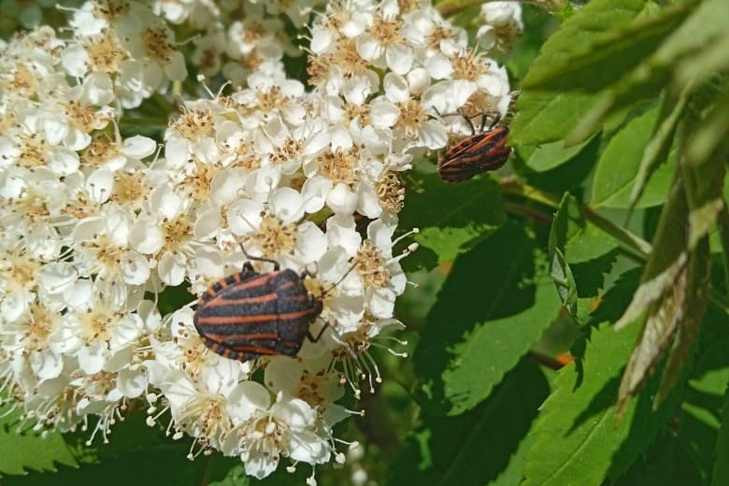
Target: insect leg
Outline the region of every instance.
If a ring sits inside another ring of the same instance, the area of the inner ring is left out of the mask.
[[[327,322],[322,328],[319,332],[315,339],[309,330],[308,332],[307,330],[307,337],[311,342],[315,343],[319,341],[323,334],[328,328],[329,327],[329,323]]]
[[[248,254],[244,247],[242,243],[238,242],[244,255],[248,260],[268,262],[274,264],[274,271],[280,271],[280,264],[276,260],[260,257],[256,257]],[[245,265],[244,268],[245,270]]]
[[[459,108],[459,114],[464,118],[471,130],[471,134],[472,136],[476,134],[476,131],[474,126],[472,122],[468,116],[466,116]]]

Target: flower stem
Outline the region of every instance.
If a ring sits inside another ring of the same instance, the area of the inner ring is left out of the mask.
[[[641,260],[646,260],[651,251],[651,244],[624,228],[615,224],[599,214],[584,204],[578,203],[585,219],[601,230],[610,235],[618,241],[627,250],[637,254]],[[559,208],[559,198],[555,195],[544,192],[513,177],[510,177],[499,180],[503,193],[517,195],[538,203],[543,204],[555,209]]]

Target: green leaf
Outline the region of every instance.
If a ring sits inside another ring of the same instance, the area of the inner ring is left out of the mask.
[[[689,256],[686,252],[687,230],[685,223],[688,213],[686,195],[682,181],[678,180],[672,189],[667,203],[663,208],[654,239],[655,244],[641,278],[641,285],[633,297],[628,308],[615,326],[621,328],[629,325],[642,328],[640,341],[637,345],[624,374],[620,389],[620,401],[624,404],[629,396],[635,394],[652,370],[662,353],[670,343],[686,314],[684,305],[687,301],[688,292],[694,290],[693,270],[689,273],[689,267],[693,266],[695,258],[691,257],[692,263],[688,264]]]
[[[617,11],[625,6],[631,9],[643,9],[639,2],[623,2],[624,5],[614,5],[621,2],[610,2],[616,10],[610,17],[595,17],[593,13],[581,12],[584,16],[578,14],[579,26],[579,32],[583,37],[581,41],[570,43],[565,38],[562,54],[553,56],[550,64],[535,63],[523,83],[524,89],[535,89],[561,91],[577,89],[583,91],[598,91],[623,77],[655,51],[662,41],[678,27],[696,6],[698,0],[691,0],[655,12],[650,3],[638,18],[626,25],[625,21],[634,19],[638,11],[621,12]],[[599,34],[594,33],[595,26],[600,30]],[[597,2],[591,2],[586,10]],[[600,32],[609,28],[609,32]],[[589,35],[582,33],[588,31]]]
[[[563,303],[570,313],[579,323],[584,317],[578,310],[578,297],[585,298],[598,296],[604,284],[604,275],[610,271],[615,259],[615,250],[618,245],[617,241],[585,220],[580,203],[571,195],[566,193],[561,202],[552,223],[549,236],[550,268],[552,276]]]
[[[527,459],[525,486],[579,485],[586,486],[601,484],[610,466],[612,457],[629,434],[633,409],[620,422],[616,421],[614,402],[617,391],[617,377],[629,354],[636,336],[635,330],[631,329],[617,334],[611,326],[604,324],[598,331],[593,333],[582,363],[584,368],[583,379],[580,384],[574,366],[569,366],[560,371],[554,386],[555,390],[545,402],[533,430],[534,442]]]
[[[553,219],[550,230],[548,243],[550,262],[550,275],[554,282],[563,304],[573,316],[577,311],[577,288],[575,279],[565,257],[567,240],[575,230],[570,231],[570,221],[581,218],[581,211],[576,201],[569,193],[565,194]]]
[[[428,315],[426,325],[414,356],[416,370],[422,381],[423,404],[433,412],[455,415],[470,409],[489,396],[492,389],[541,336],[543,332],[558,315],[561,307],[559,297],[549,276],[546,259],[537,241],[515,222],[508,222],[496,233],[456,261],[450,274],[438,295],[438,299]]]
[[[0,421],[0,475],[17,475],[26,474],[30,471],[44,472],[57,470],[57,465],[77,467],[78,465],[60,432],[46,432],[43,437],[32,430],[32,424],[22,423],[18,412],[9,413],[6,409],[1,412],[6,415]]]
[[[521,93],[517,102],[516,115],[512,123],[509,141],[515,145],[537,145],[561,141],[570,133],[577,123],[590,109],[597,100],[596,95],[577,93],[552,93],[527,90]]]
[[[543,46],[540,55],[534,62],[529,72],[523,81],[523,86],[528,89],[555,71],[553,66],[559,66],[562,71],[569,61],[589,51],[591,46],[603,39],[609,39],[613,37],[612,31],[629,25],[642,10],[646,4],[645,0],[594,0],[568,18],[557,32],[552,35]]]
[[[638,177],[645,147],[649,141],[658,115],[658,108],[654,107],[632,120],[610,140],[597,165],[592,185],[592,199],[591,206],[598,207],[627,208],[631,206],[631,191]],[[642,196],[635,207],[649,207],[663,203],[676,169],[675,159],[669,159],[668,163],[664,164],[657,169],[645,188]]]
[[[542,172],[553,169],[569,161],[579,154],[582,150],[593,138],[589,138],[580,144],[569,147],[564,147],[563,141],[559,141],[542,145],[537,147],[526,162],[526,166],[535,171]]]
[[[245,474],[245,468],[238,457],[224,457],[219,454],[214,454],[206,468],[205,475],[205,484],[208,486],[246,486],[252,483],[251,478]]]
[[[724,403],[722,409],[721,423],[722,423],[716,446],[714,467],[712,483],[713,486],[720,486],[729,484],[729,386],[724,397]]]
[[[691,59],[708,46],[714,45],[729,29],[729,19],[726,13],[726,0],[707,0],[702,2],[683,24],[656,50],[655,54],[632,73],[609,89],[601,100],[593,106],[577,128],[568,138],[574,141],[581,140],[595,131],[607,116],[631,106],[644,99],[653,98],[669,84],[677,66],[680,66],[683,59]],[[681,90],[684,86],[678,85],[677,90]]]
[[[617,241],[603,231],[588,222],[582,212],[581,204],[572,196],[566,193],[561,202],[555,217],[563,225],[561,237],[567,262],[572,263],[578,263],[587,262],[606,254],[618,246]]]
[[[461,253],[473,247],[499,227],[506,220],[499,187],[491,178],[477,178],[455,185],[445,183],[435,174],[416,174],[420,178],[408,190],[407,203],[400,216],[401,225],[407,228],[416,227],[421,230],[414,238],[423,247],[410,257],[404,260],[406,270],[419,267],[432,268],[437,263],[451,261]],[[429,261],[425,260],[428,250],[435,253],[436,259]]]
[[[616,333],[609,320],[601,323],[592,333],[579,365],[571,365],[560,370],[554,384],[554,391],[546,401],[532,430],[533,443],[527,458],[525,486],[577,485],[582,486],[600,485],[609,476],[619,476],[625,468],[633,462],[658,431],[659,425],[666,420],[671,408],[667,406],[658,413],[652,411],[648,390],[643,400],[631,403],[620,421],[615,404],[621,371],[632,350],[638,330],[632,327]],[[635,286],[635,277],[632,284],[616,287],[617,291],[608,293],[593,318],[616,316]]]
[[[729,34],[725,34],[722,38],[716,39],[702,50],[698,52],[696,56],[683,60],[676,69],[677,83],[685,84],[703,81],[718,72],[725,72],[729,66],[729,55],[726,54],[729,49]]]
[[[639,165],[639,169],[630,195],[630,208],[634,208],[643,194],[651,177],[658,169],[663,162],[667,160],[673,143],[674,135],[678,126],[679,119],[683,113],[688,97],[688,93],[686,89],[678,98],[666,95],[661,106],[660,113],[655,129],[648,142]]]
[[[725,92],[722,96],[715,100],[715,104],[709,116],[704,120],[696,120],[697,125],[689,127],[691,130],[691,137],[687,140],[688,144],[687,156],[692,166],[699,166],[708,161],[723,144],[726,144],[726,134],[729,130],[729,92]]]
[[[110,444],[105,444],[99,439],[89,447],[85,443],[89,436],[89,431],[66,435],[67,450],[77,462],[70,464],[75,468],[61,467],[55,472],[34,473],[23,477],[6,478],[2,486],[41,486],[61,484],[69,484],[81,486],[102,484],[106,486],[128,486],[132,484],[139,486],[159,486],[161,477],[166,484],[185,485],[201,485],[210,458],[202,456],[191,462],[186,457],[190,447],[190,440],[173,441],[160,430],[151,428],[145,425],[145,414],[140,412],[131,415],[122,422],[115,425],[109,438]],[[27,449],[22,452],[30,458],[36,451]]]
[[[655,441],[621,478],[614,482],[610,486],[655,486],[678,485],[702,485],[707,484],[707,478],[705,472],[700,464],[701,460],[700,455],[706,452],[703,437],[707,435],[705,427],[689,415],[685,414],[675,417],[671,426],[664,429]]]
[[[584,46],[588,46],[614,29],[629,25],[645,6],[645,0],[594,0],[569,17],[542,47],[540,54],[532,65],[524,81],[528,83],[530,79],[539,77],[541,72],[549,71],[553,65],[557,64],[570,57],[574,52],[584,52]],[[582,116],[589,111],[598,99],[595,95],[575,92],[565,93],[552,93],[524,88],[517,102],[517,114],[512,124],[511,130],[510,143],[517,145],[536,145],[563,140],[573,129]]]
[[[453,417],[434,416],[426,413],[421,417],[422,423],[408,439],[398,456],[392,463],[387,484],[391,486],[404,486],[430,484],[438,486],[450,486],[456,484],[463,486],[517,486],[522,478],[523,457],[529,445],[525,438],[541,404],[550,391],[547,380],[537,364],[526,357],[512,371],[507,374],[488,399],[469,412]]]
[[[653,444],[614,485],[619,486],[662,486],[668,484],[692,485],[707,484],[713,465],[712,457],[717,440],[723,395],[729,380],[729,356],[726,352],[729,346],[729,331],[724,313],[709,310],[702,324],[696,363],[687,386],[683,403],[672,419],[663,425],[659,436]]]

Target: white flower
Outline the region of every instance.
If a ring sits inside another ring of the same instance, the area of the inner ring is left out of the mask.
[[[481,7],[481,15],[484,24],[478,30],[477,35],[482,46],[487,49],[496,48],[503,51],[507,50],[524,29],[522,18],[522,11],[520,3],[505,1],[495,1],[484,3]]]
[[[386,0],[379,6],[378,10],[366,32],[357,38],[357,52],[366,60],[380,66],[385,66],[397,74],[404,75],[411,69],[414,59],[413,49],[407,43],[402,32],[403,24],[399,12],[398,2],[393,0]]]
[[[328,462],[331,450],[327,439],[317,434],[316,411],[302,399],[286,397],[284,393],[279,393],[273,403],[267,389],[254,381],[247,381],[239,384],[230,396],[229,412],[233,420],[234,428],[227,438],[222,449],[228,454],[239,454],[245,466],[246,473],[259,479],[266,477],[276,470],[281,457],[287,457],[296,462],[303,462],[314,465]]]
[[[446,144],[448,139],[446,129],[440,121],[432,116],[428,106],[415,99],[411,95],[408,81],[403,77],[393,73],[388,73],[384,80],[385,97],[378,101],[384,106],[389,106],[391,110],[398,112],[395,122],[392,127],[396,140],[403,144],[405,149],[411,148],[424,147],[431,149],[443,148]]]
[[[65,318],[67,334],[64,343],[65,351],[77,357],[81,369],[88,374],[93,374],[103,370],[120,353],[124,353],[142,334],[144,327],[142,320],[136,312],[129,312],[123,309],[115,309],[101,296],[95,296],[89,308],[75,311],[68,314]]]
[[[176,48],[174,34],[170,28],[157,17],[145,6],[132,2],[127,17],[121,20],[118,28],[124,43],[133,58],[142,64],[143,74],[143,79],[160,79],[164,77],[172,81],[180,81],[186,78],[187,72],[183,55]],[[157,90],[153,83],[149,87],[152,91]]]
[[[276,259],[286,267],[300,268],[319,259],[326,250],[326,236],[316,225],[307,221],[298,223],[305,213],[305,205],[302,195],[293,189],[284,187],[274,190],[266,204],[250,199],[240,199],[229,208],[227,219],[234,234],[243,237],[243,243],[247,251],[253,255]]]

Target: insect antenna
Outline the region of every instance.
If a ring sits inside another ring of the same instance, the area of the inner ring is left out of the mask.
[[[271,259],[263,257],[258,257],[250,255],[245,249],[241,241],[239,245],[244,255],[248,260],[257,261],[267,262],[273,264],[275,272],[280,270],[280,265],[278,261]]]

